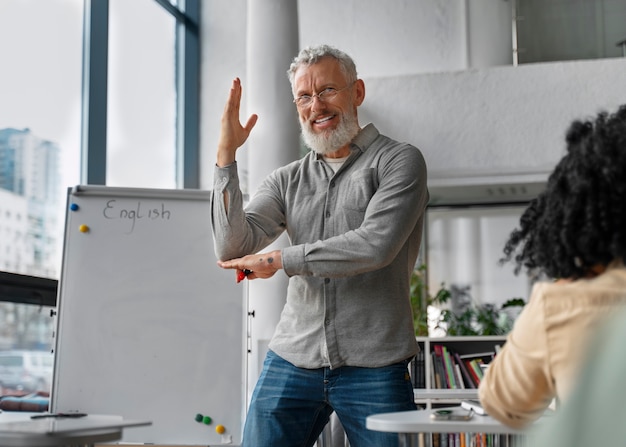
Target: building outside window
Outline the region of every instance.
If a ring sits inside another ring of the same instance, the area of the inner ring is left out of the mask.
[[[0,6],[0,50],[4,67],[0,74],[0,245],[0,272],[56,280],[60,276],[64,213],[64,196],[67,185],[78,182],[79,174],[83,2],[79,0],[51,0],[44,2],[16,0],[4,0]],[[50,314],[54,307],[14,301],[0,301],[0,394],[22,394],[40,390],[49,391],[52,368],[52,347],[55,320]],[[2,291],[11,290],[11,285],[2,277]]]
[[[4,69],[0,71],[0,248],[0,373],[0,395],[50,389],[50,380],[35,380],[43,373],[50,375],[49,362],[54,345],[56,284],[61,275],[66,196],[68,188],[81,183],[94,183],[81,164],[81,156],[90,172],[94,165],[106,175],[106,184],[110,186],[157,188],[193,187],[193,181],[180,176],[193,171],[178,164],[193,165],[186,157],[193,157],[196,127],[190,119],[199,119],[185,113],[184,101],[198,96],[197,85],[193,80],[190,88],[184,88],[198,66],[197,55],[186,50],[197,43],[197,3],[191,0],[185,4],[194,11],[186,16],[179,10],[178,3],[159,0],[3,0],[0,4],[0,50]],[[85,111],[99,101],[95,110],[108,110],[108,114],[95,117],[107,135],[96,150],[106,152],[106,161],[86,143]],[[95,59],[108,61],[107,71],[94,74],[108,92],[105,98],[90,98],[91,90],[85,90],[83,75]],[[85,56],[83,44],[97,26],[107,34],[104,44]],[[24,284],[37,286],[46,299],[39,301],[24,293]],[[23,383],[15,383],[7,376],[22,367]],[[182,128],[186,146],[180,145]],[[183,81],[180,65],[187,71]],[[187,96],[179,96],[181,85]],[[195,35],[187,34],[192,27]]]

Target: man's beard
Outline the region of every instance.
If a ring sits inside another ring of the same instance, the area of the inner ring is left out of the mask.
[[[334,129],[325,131],[320,133],[316,133],[312,131],[310,123],[301,121],[301,127],[304,143],[315,152],[321,155],[326,155],[334,152],[351,142],[360,129],[357,120],[356,114],[342,114],[338,126]]]

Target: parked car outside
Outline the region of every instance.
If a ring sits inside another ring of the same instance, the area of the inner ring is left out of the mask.
[[[0,395],[15,392],[31,392],[44,391],[49,392],[51,387],[53,368],[53,354],[46,351],[11,350],[9,351],[0,351]]]

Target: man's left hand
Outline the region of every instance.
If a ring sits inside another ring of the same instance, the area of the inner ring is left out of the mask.
[[[227,261],[218,261],[218,266],[224,269],[235,269],[237,274],[238,282],[240,281],[241,273],[239,272],[250,271],[244,276],[251,280],[259,278],[263,279],[272,277],[278,270],[282,269],[282,258],[280,250],[276,250],[266,253],[249,255],[239,258],[232,259]]]

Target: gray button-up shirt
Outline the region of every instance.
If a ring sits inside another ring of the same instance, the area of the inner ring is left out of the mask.
[[[412,145],[397,142],[381,134],[371,123],[353,139],[350,156],[336,173],[314,152],[271,173],[244,209],[235,162],[223,168],[216,167],[212,204],[212,222],[216,254],[219,259],[226,260],[261,251],[286,230],[292,245],[282,249],[283,268],[289,279],[286,302],[269,348],[296,366],[307,368],[351,366],[380,367],[410,358],[418,351],[414,333],[409,296],[409,278],[415,266],[421,240],[424,214],[428,199],[426,166],[421,152]],[[229,209],[225,209],[223,194],[229,195]],[[327,346],[329,366],[325,360],[324,347]]]

